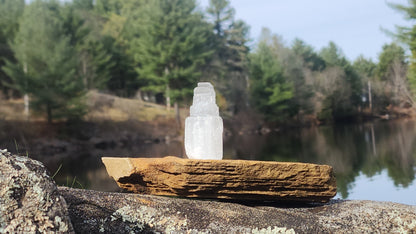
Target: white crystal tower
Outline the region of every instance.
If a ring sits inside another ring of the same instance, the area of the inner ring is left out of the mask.
[[[219,109],[215,102],[215,92],[213,86],[208,82],[200,82],[194,90],[193,103],[190,109],[190,116],[185,119],[185,150],[189,159],[214,159],[221,160],[223,156],[223,143],[222,139],[223,127],[223,123],[222,119],[219,115]]]

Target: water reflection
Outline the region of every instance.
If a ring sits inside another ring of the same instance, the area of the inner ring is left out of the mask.
[[[121,191],[114,180],[109,177],[101,160],[101,157],[161,157],[169,155],[182,155],[183,150],[182,143],[177,141],[173,141],[168,143],[164,142],[142,143],[130,143],[124,146],[114,146],[98,149],[93,146],[86,147],[90,150],[83,150],[84,154],[76,158],[72,157],[66,157],[59,161],[52,161],[43,159],[45,164],[52,173],[59,170],[55,179],[59,185],[80,188],[85,188],[102,191]],[[60,164],[64,165],[59,169]]]
[[[403,120],[395,122],[384,122],[330,126],[323,126],[318,128],[300,129],[293,129],[266,136],[250,136],[250,140],[242,138],[248,138],[247,136],[237,137],[227,144],[234,149],[230,152],[234,158],[238,154],[240,158],[279,161],[291,161],[327,164],[333,166],[336,174],[338,190],[342,198],[348,198],[355,178],[361,173],[368,177],[372,177],[386,169],[389,177],[396,186],[407,188],[415,180],[416,140],[416,122]],[[252,147],[248,147],[250,141],[252,142]]]
[[[360,173],[356,178],[349,191],[348,199],[374,200],[381,201],[392,201],[412,205],[416,205],[415,197],[416,185],[416,181],[409,185],[409,187],[395,186],[391,179],[389,177],[386,169],[383,169],[381,172],[369,177],[360,172]],[[342,196],[338,195],[335,197],[339,198]]]
[[[224,146],[224,158],[234,159],[286,161],[306,162],[332,165],[337,178],[338,196],[344,198],[380,200],[380,195],[375,191],[368,196],[358,195],[357,188],[362,190],[364,183],[369,183],[365,178],[376,180],[376,184],[382,185],[392,184],[396,192],[390,194],[390,201],[402,201],[392,197],[402,193],[416,195],[415,169],[416,165],[416,121],[401,120],[397,121],[329,126],[286,130],[266,135],[241,135],[235,134],[226,139]],[[113,180],[109,178],[100,159],[103,156],[160,157],[167,155],[183,156],[183,150],[182,141],[156,141],[148,142],[137,140],[111,142],[103,145],[93,141],[93,138],[73,144],[69,141],[54,139],[47,144],[48,152],[36,147],[36,139],[31,139],[26,131],[18,131],[3,123],[0,127],[0,148],[7,148],[14,152],[15,145],[14,138],[19,146],[21,152],[29,151],[31,156],[45,163],[53,175],[62,163],[62,166],[55,178],[59,185],[87,188],[105,191],[117,191],[118,188]],[[404,203],[416,205],[416,201],[409,198]],[[384,197],[389,193],[383,192]]]

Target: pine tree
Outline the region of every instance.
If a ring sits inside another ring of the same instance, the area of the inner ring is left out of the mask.
[[[397,32],[395,35],[398,40],[408,45],[411,53],[410,60],[410,64],[408,70],[407,77],[410,89],[413,97],[411,99],[416,100],[416,26],[409,27],[397,26]],[[416,19],[416,1],[413,0],[408,2],[409,5],[392,4],[392,3],[388,4],[393,8],[402,13],[403,13],[406,19],[412,22]],[[413,108],[415,105],[413,103]]]
[[[377,65],[376,71],[375,71],[378,78],[382,80],[386,80],[390,75],[391,77],[391,67],[395,61],[395,60],[399,62],[400,63],[405,64],[405,53],[404,49],[397,44],[395,43],[390,43],[392,44],[387,44],[383,45],[382,50],[382,51],[379,55],[379,62]]]
[[[331,94],[327,100],[329,105],[332,110],[332,118],[344,118],[348,117],[352,115],[358,110],[354,109],[361,104],[362,90],[362,86],[363,86],[361,78],[358,73],[353,67],[350,62],[346,59],[341,49],[333,42],[329,42],[328,46],[321,49],[320,55],[325,62],[328,71],[336,69],[339,70],[339,77],[337,77],[335,81],[339,86],[340,90]]]
[[[296,55],[301,57],[304,62],[306,67],[313,71],[322,71],[325,67],[325,62],[314,50],[310,45],[308,45],[303,41],[299,39],[295,39],[293,43],[292,48],[293,51]]]
[[[294,96],[294,90],[293,83],[287,80],[285,76],[277,54],[273,53],[273,50],[270,44],[265,41],[261,41],[254,53],[250,54],[250,85],[251,97],[254,105],[260,112],[264,114],[267,119],[272,121],[281,120],[285,120],[293,115],[290,111],[291,107],[290,105]]]
[[[216,86],[229,102],[228,106],[232,113],[236,113],[240,110],[246,107],[247,100],[248,60],[249,47],[247,45],[248,40],[249,26],[244,22],[240,20],[235,20],[235,10],[231,6],[229,0],[210,0],[207,12],[211,20],[214,34],[211,45],[215,51],[209,63],[209,70],[208,74],[213,77]]]
[[[24,0],[0,0],[0,90],[8,97],[10,96],[9,93],[13,91],[8,87],[7,88],[7,83],[10,83],[11,81],[10,77],[1,69],[1,67],[5,65],[6,60],[14,61],[14,57],[13,52],[9,45],[9,42],[14,40],[15,35],[19,28],[19,22],[24,9],[25,4]]]
[[[207,9],[207,12],[212,18],[214,25],[215,34],[220,38],[225,38],[225,32],[228,27],[230,27],[232,22],[233,22],[235,14],[235,9],[230,6],[230,2],[227,0],[210,0],[209,5]]]
[[[404,49],[395,43],[383,45],[383,49],[379,56],[379,62],[376,69],[376,74],[380,81],[385,84],[385,95],[389,104],[392,104],[401,106],[407,103],[414,106],[414,98],[409,88],[408,83],[406,78],[407,70],[408,66],[405,57],[405,53]]]
[[[204,62],[206,57],[211,53],[206,46],[206,37],[209,32],[208,25],[204,22],[201,14],[195,10],[195,2],[192,0],[158,0],[151,1],[144,7],[143,14],[143,20],[140,26],[139,37],[133,41],[132,48],[135,60],[138,64],[137,71],[140,79],[143,85],[142,90],[164,95],[166,99],[166,105],[169,107],[172,101],[180,101],[190,97],[193,89],[200,75],[200,67]]]
[[[93,14],[99,16],[97,21],[103,23],[94,31],[100,31],[94,33],[100,35],[100,41],[104,47],[107,54],[111,56],[111,66],[109,66],[109,78],[106,84],[106,89],[120,96],[129,97],[135,95],[139,86],[139,82],[137,78],[138,74],[135,70],[136,64],[133,58],[133,54],[130,47],[132,43],[138,36],[140,23],[143,16],[141,13],[145,1],[141,0],[97,0],[95,2]]]
[[[76,53],[70,44],[70,38],[64,32],[63,21],[60,10],[60,4],[56,1],[46,1],[37,0],[28,5],[25,9],[19,30],[11,46],[15,54],[18,63],[15,64],[9,61],[3,70],[12,78],[14,87],[22,93],[27,93],[31,95],[33,99],[32,104],[37,110],[46,111],[48,122],[52,122],[53,119],[62,117],[69,118],[73,118],[81,116],[84,112],[84,106],[82,100],[84,92],[82,81],[76,74],[77,65],[75,58]]]
[[[114,64],[111,60],[111,56],[107,49],[104,45],[103,41],[105,37],[101,32],[103,26],[101,22],[102,18],[93,11],[93,0],[77,0],[72,3],[68,3],[61,9],[64,21],[65,34],[69,36],[71,45],[76,49],[78,60],[78,65],[77,74],[82,78],[84,85],[88,90],[93,89],[103,89],[110,78],[110,72],[114,65]]]

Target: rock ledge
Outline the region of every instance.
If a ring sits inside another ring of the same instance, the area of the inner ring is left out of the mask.
[[[416,233],[416,206],[411,206],[388,202],[362,201],[333,200],[323,205],[304,205],[270,202],[266,203],[256,202],[247,202],[243,203],[193,199],[185,199],[148,195],[101,192],[60,187],[59,191],[65,198],[69,206],[69,213],[76,232],[85,233],[102,231],[108,233],[173,233],[327,233],[370,233],[374,232],[385,233]]]
[[[302,163],[238,160],[205,160],[183,159],[170,156],[163,158],[119,158],[103,157],[102,160],[110,176],[114,178],[120,187],[129,191],[136,193],[185,197],[194,198],[206,198],[240,200],[278,201],[327,202],[336,195],[336,181],[331,167],[327,165],[322,165]]]
[[[57,187],[41,163],[26,157],[14,156],[1,149],[0,154],[0,233],[162,233],[374,233],[416,233],[416,206],[411,206],[388,202],[333,200],[326,204],[308,204],[280,202],[237,201],[186,199],[138,194],[114,193],[75,189],[63,187]]]

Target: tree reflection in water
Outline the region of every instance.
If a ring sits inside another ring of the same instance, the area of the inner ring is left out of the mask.
[[[339,125],[310,128],[295,128],[264,135],[249,134],[245,135],[234,134],[224,142],[224,159],[239,159],[285,161],[305,162],[332,165],[336,175],[339,196],[346,199],[358,181],[363,175],[370,178],[383,178],[386,173],[397,188],[404,188],[404,191],[414,193],[416,164],[416,122],[408,120]],[[47,151],[37,150],[37,138],[24,130],[29,127],[23,124],[12,124],[4,122],[0,124],[0,148],[6,148],[15,153],[15,139],[21,154],[28,150],[30,156],[43,162],[52,174],[63,164],[55,178],[59,185],[65,185],[105,191],[118,191],[117,187],[113,180],[108,176],[99,157],[106,156],[139,157],[161,157],[167,155],[183,156],[183,147],[182,142],[178,141],[143,142],[132,139],[124,141],[118,141],[105,147],[99,147],[91,140],[78,140],[76,144],[72,144],[73,139],[60,140],[55,136],[51,136],[50,146]],[[383,177],[377,176],[382,173]]]
[[[416,142],[416,122],[405,120],[399,121],[381,122],[358,124],[351,124],[287,130],[265,136],[240,136],[232,138],[226,145],[226,152],[234,158],[264,160],[305,162],[333,165],[337,180],[338,191],[342,198],[347,198],[357,176],[361,173],[369,177],[379,174],[385,169],[396,187],[407,187],[415,180]]]

